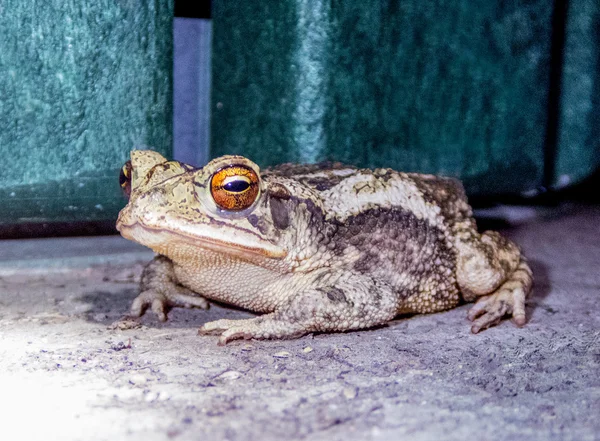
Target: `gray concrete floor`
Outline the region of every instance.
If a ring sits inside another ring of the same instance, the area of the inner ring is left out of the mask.
[[[153,254],[118,237],[77,238],[0,241],[0,417],[3,439],[110,440],[216,439],[247,440],[381,440],[385,439],[432,440],[600,440],[600,207],[564,206],[556,209],[504,208],[479,213],[485,218],[501,216],[509,220],[501,230],[522,245],[536,276],[535,290],[528,303],[529,324],[520,330],[507,321],[478,335],[470,335],[465,306],[444,313],[399,319],[380,329],[340,334],[314,335],[291,341],[240,341],[219,348],[214,337],[197,337],[195,329],[208,320],[249,317],[247,312],[215,306],[208,311],[174,310],[164,325],[148,315],[139,328],[125,331],[109,329],[109,325],[121,317],[136,294],[136,283],[143,265]]]

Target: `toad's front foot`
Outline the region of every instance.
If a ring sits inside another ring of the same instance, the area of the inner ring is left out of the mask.
[[[526,297],[531,289],[532,281],[532,271],[523,259],[517,268],[507,281],[502,284],[494,293],[480,298],[476,303],[469,311],[467,318],[473,322],[471,329],[472,333],[477,333],[482,330],[499,323],[505,315],[512,315],[512,319],[515,324],[520,327],[526,323],[525,306]]]
[[[131,315],[138,317],[142,316],[149,307],[155,313],[159,320],[163,322],[167,320],[167,313],[174,307],[181,307],[190,308],[195,307],[203,309],[208,309],[210,305],[208,301],[204,298],[196,295],[191,291],[184,287],[173,285],[167,291],[147,290],[139,294],[133,302],[131,306]]]
[[[142,316],[149,307],[157,316],[160,321],[166,321],[168,311],[174,307],[185,307],[189,308],[194,307],[205,309],[209,309],[209,302],[204,298],[176,282],[172,262],[164,256],[160,255],[154,258],[145,268],[141,278],[140,289],[141,292],[131,305],[131,314],[136,317]]]

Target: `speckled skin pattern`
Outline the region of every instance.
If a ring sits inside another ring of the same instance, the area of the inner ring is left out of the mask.
[[[358,169],[335,163],[311,165],[285,164],[261,173],[257,165],[240,155],[219,157],[200,169],[166,159],[153,151],[132,151],[131,200],[121,212],[116,226],[124,237],[152,248],[159,255],[145,268],[141,284],[141,293],[132,306],[132,313],[140,317],[149,306],[164,321],[171,306],[208,307],[208,298],[265,314],[247,320],[220,320],[202,325],[199,334],[220,334],[220,345],[239,338],[294,338],[310,332],[339,331],[367,328],[385,323],[402,313],[429,313],[450,309],[465,301],[477,301],[468,314],[474,333],[495,324],[508,314],[519,327],[525,323],[525,300],[532,287],[532,273],[516,245],[495,232],[478,233],[461,184],[454,179],[398,172],[388,169]],[[233,164],[251,168],[260,177],[258,197],[250,207],[240,211],[220,210],[211,196],[210,185],[212,174]]]

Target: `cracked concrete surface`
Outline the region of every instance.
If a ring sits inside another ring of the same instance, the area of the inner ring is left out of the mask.
[[[600,440],[600,207],[571,205],[553,209],[505,208],[480,212],[483,222],[497,228],[493,219],[499,215],[512,220],[501,229],[522,246],[532,265],[536,279],[535,290],[528,303],[528,324],[520,330],[507,321],[478,335],[470,335],[465,306],[443,313],[401,318],[382,328],[351,333],[314,335],[291,341],[239,341],[219,348],[214,337],[198,337],[195,330],[207,320],[250,317],[251,313],[214,305],[209,311],[174,309],[167,324],[145,315],[140,328],[122,331],[107,328],[125,313],[136,294],[136,283],[143,264],[153,254],[118,237],[73,238],[0,241],[0,421],[9,439],[112,440],[214,439],[241,440],[380,440],[387,439],[434,440]]]

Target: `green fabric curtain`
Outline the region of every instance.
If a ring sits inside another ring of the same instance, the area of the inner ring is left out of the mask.
[[[118,2],[103,0],[94,2],[33,0],[28,1],[4,0],[0,10],[0,152],[4,164],[0,173],[0,223],[113,219],[123,203],[118,182],[119,170],[133,146],[152,145],[169,156],[172,142],[172,0]]]
[[[245,154],[263,166],[286,161],[314,161],[333,159],[358,165],[392,167],[401,170],[443,174],[463,178],[470,194],[515,193],[532,191],[544,184],[549,112],[560,112],[555,171],[550,180],[553,185],[580,180],[600,164],[598,150],[599,8],[597,0],[572,1],[566,25],[566,51],[560,107],[549,101],[553,55],[553,14],[552,1],[410,1],[342,2],[293,0],[277,2],[213,2],[214,42],[212,120],[212,156],[228,153]]]

